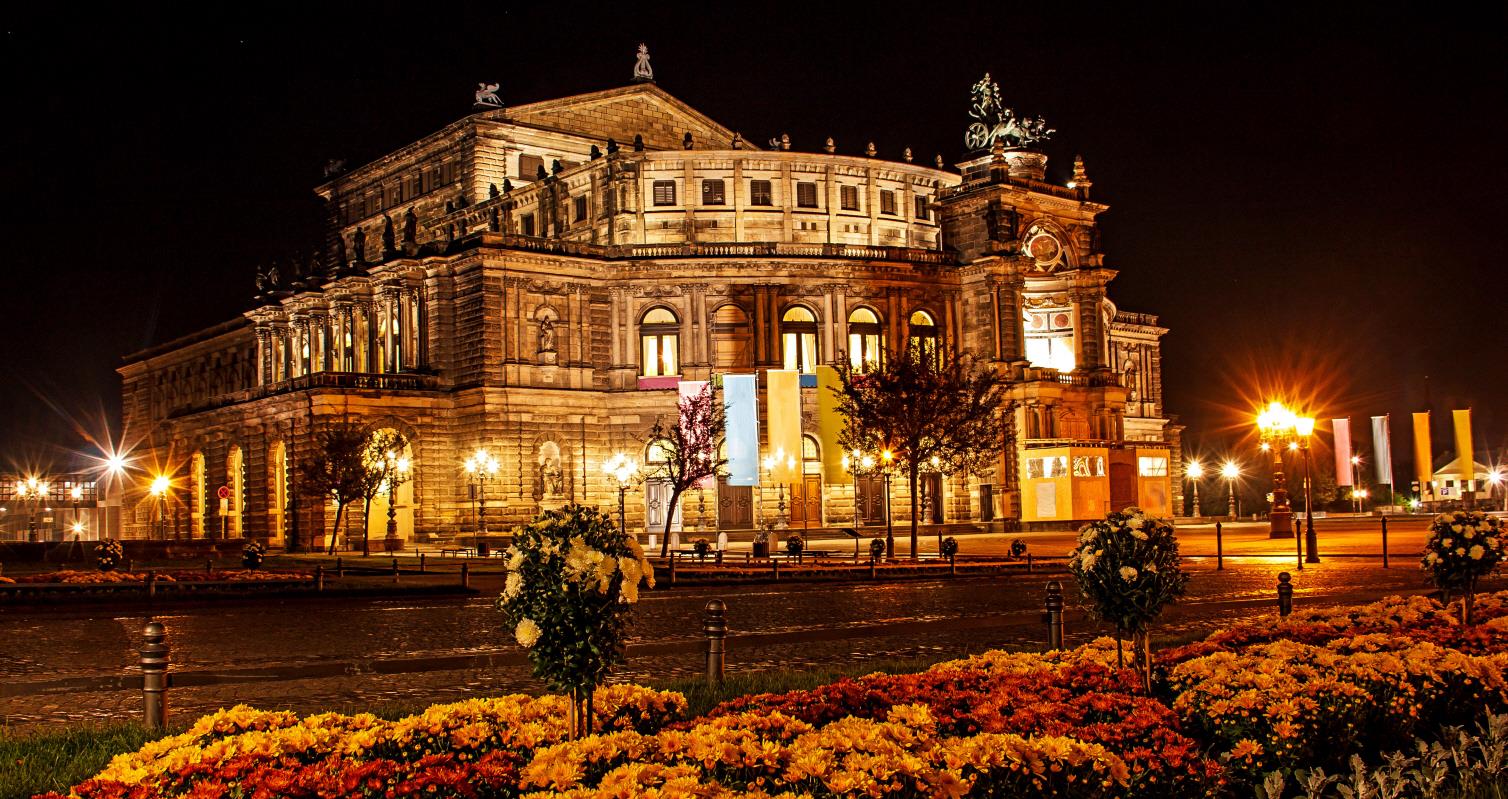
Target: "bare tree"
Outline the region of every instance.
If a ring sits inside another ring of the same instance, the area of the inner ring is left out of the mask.
[[[364,557],[370,555],[370,517],[372,501],[385,488],[395,495],[397,487],[410,479],[409,470],[398,467],[402,454],[408,447],[408,440],[403,434],[393,430],[371,432],[363,458],[371,480],[363,486],[364,520],[362,549]]]
[[[661,557],[668,556],[670,533],[680,496],[704,480],[717,476],[727,460],[718,456],[717,444],[725,432],[725,421],[721,403],[715,399],[709,383],[699,394],[682,398],[678,403],[679,413],[677,423],[668,426],[658,417],[649,432],[651,447],[657,447],[664,459],[648,463],[647,479],[660,481],[670,486],[671,494],[666,511]]]
[[[370,497],[374,476],[366,460],[371,436],[358,425],[343,421],[317,434],[315,454],[299,464],[300,488],[306,496],[333,499],[337,506],[334,528],[330,537],[329,554],[334,553],[338,535],[348,507],[352,502]]]
[[[841,382],[834,388],[839,412],[846,418],[838,440],[844,449],[879,455],[888,450],[898,467],[907,474],[911,499],[910,539],[912,559],[918,557],[919,475],[924,470],[972,474],[986,471],[1000,453],[1004,424],[1001,412],[1005,379],[987,365],[977,364],[971,355],[908,340],[899,352],[892,353],[879,364],[868,363],[865,370],[855,369],[841,353],[835,365]]]

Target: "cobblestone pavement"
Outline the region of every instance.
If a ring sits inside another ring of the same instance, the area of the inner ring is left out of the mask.
[[[1046,636],[1041,620],[1043,583],[1053,576],[1041,573],[880,583],[739,585],[648,591],[633,614],[633,643],[695,641],[699,638],[702,607],[713,596],[726,600],[731,633],[795,633],[778,643],[732,644],[729,670],[807,668],[885,658],[958,655],[1001,646],[1039,647]],[[174,669],[195,670],[314,664],[377,658],[434,657],[512,648],[512,644],[488,593],[470,598],[300,599],[220,602],[167,607],[155,616],[167,626]],[[1213,559],[1190,559],[1190,596],[1168,613],[1157,634],[1178,637],[1272,609],[1277,572],[1293,571],[1297,605],[1369,600],[1387,594],[1425,591],[1414,559],[1399,557],[1387,571],[1374,559],[1333,558],[1298,573],[1288,560],[1229,558],[1225,571],[1215,571]],[[238,702],[302,711],[367,709],[387,702],[424,703],[540,688],[524,667],[397,674],[351,674],[330,678],[260,682],[174,689],[169,710],[181,719]],[[115,613],[73,607],[43,612],[0,611],[0,682],[13,683],[69,677],[131,674],[146,617],[139,611]],[[140,713],[139,692],[28,694],[0,698],[0,720],[20,730],[81,721],[128,718]],[[701,658],[693,653],[638,657],[616,674],[623,679],[642,681],[699,674]],[[1077,614],[1070,619],[1069,639],[1082,641],[1100,632]]]

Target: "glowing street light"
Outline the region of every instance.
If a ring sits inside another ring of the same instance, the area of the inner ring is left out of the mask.
[[[762,464],[766,472],[772,475],[776,466],[784,465],[788,473],[794,472],[795,466],[795,458],[784,451],[783,447],[778,447],[772,455],[766,455],[762,460]],[[777,529],[785,529],[789,527],[789,522],[786,514],[785,485],[782,481],[779,485],[779,494],[777,524]]]
[[[602,467],[604,472],[617,483],[619,495],[619,515],[620,529],[626,532],[626,493],[637,480],[639,474],[640,466],[636,460],[620,451],[604,461]]]
[[[1508,482],[1508,473],[1505,473],[1505,468],[1500,466],[1495,468],[1489,474],[1488,478],[1489,482],[1492,487],[1490,490],[1495,493]],[[1508,511],[1508,491],[1504,492],[1503,509]]]
[[[1261,451],[1273,453],[1272,469],[1273,473],[1273,500],[1270,515],[1270,538],[1285,538],[1293,536],[1292,511],[1287,492],[1281,450],[1282,446],[1292,441],[1297,423],[1297,416],[1277,401],[1273,401],[1256,416],[1256,423],[1261,441]]]
[[[1205,472],[1202,465],[1198,460],[1191,460],[1185,468],[1185,474],[1192,484],[1193,492],[1193,500],[1192,517],[1198,519],[1201,514],[1201,510],[1199,496],[1199,482]]]
[[[1238,516],[1237,500],[1234,494],[1234,482],[1241,474],[1239,466],[1233,460],[1227,460],[1221,467],[1221,476],[1226,479],[1228,487],[1229,516],[1233,522]]]
[[[487,481],[493,479],[499,470],[499,464],[487,450],[479,447],[473,454],[464,461],[463,468],[471,479],[469,486],[474,503],[474,527],[482,536],[487,534],[487,525],[485,513],[485,485]]]
[[[159,517],[158,521],[160,538],[166,540],[166,517],[167,495],[171,487],[171,480],[168,476],[159,474],[152,481],[150,485],[150,494],[158,499]]]

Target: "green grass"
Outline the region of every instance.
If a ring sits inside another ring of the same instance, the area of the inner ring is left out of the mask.
[[[96,774],[117,754],[134,751],[161,734],[150,732],[138,723],[119,723],[104,725],[75,727],[64,730],[24,736],[15,735],[0,727],[0,799],[19,799],[48,791],[66,792],[69,787]]]

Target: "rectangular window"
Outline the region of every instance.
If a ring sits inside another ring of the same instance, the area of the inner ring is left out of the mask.
[[[757,206],[769,206],[773,205],[772,196],[772,185],[770,180],[750,180],[750,205]]]
[[[584,221],[587,216],[587,197],[584,195],[574,198],[574,221],[579,222]]]
[[[817,362],[817,338],[815,332],[784,332],[782,336],[783,364],[785,369],[808,374],[814,373]]]
[[[520,234],[526,236],[535,236],[535,221],[533,213],[523,215],[520,220]]]
[[[841,209],[846,210],[859,210],[858,186],[840,186],[840,191]]]
[[[1147,477],[1166,477],[1168,468],[1168,458],[1159,456],[1140,456],[1138,460],[1140,476]]]
[[[659,334],[641,336],[642,351],[641,356],[641,376],[648,377],[673,376],[679,374],[678,357],[678,336],[674,334]]]
[[[896,208],[895,195],[894,191],[888,190],[882,190],[880,193],[881,209],[881,214],[896,215]]]
[[[702,205],[725,205],[725,184],[723,180],[719,179],[708,179],[702,181]]]
[[[676,204],[676,189],[674,181],[654,181],[652,188],[653,205],[658,206],[672,206]]]
[[[543,168],[544,164],[544,159],[540,156],[520,154],[518,160],[518,176],[521,180],[528,181],[532,181],[537,179],[539,169]]]
[[[930,220],[930,211],[928,207],[928,198],[923,195],[917,195],[914,197],[915,207],[914,215],[916,219],[925,220]]]
[[[796,187],[797,189],[797,206],[805,208],[818,208],[817,195],[817,188],[815,182],[798,182]]]

